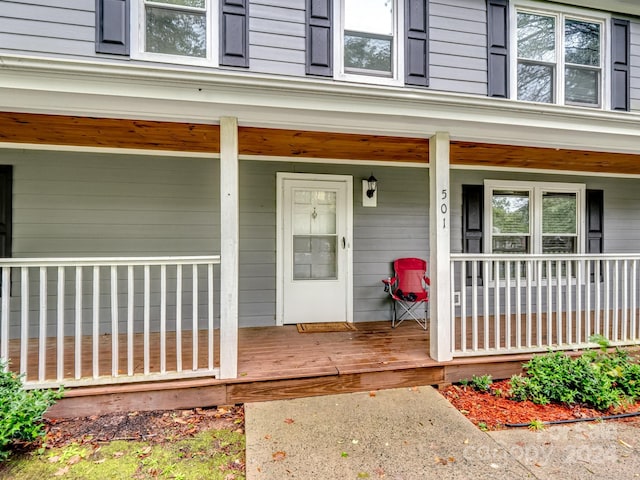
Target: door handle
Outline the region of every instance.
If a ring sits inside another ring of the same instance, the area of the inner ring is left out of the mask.
[[[345,249],[346,247],[346,239],[343,235],[342,240],[342,248]]]

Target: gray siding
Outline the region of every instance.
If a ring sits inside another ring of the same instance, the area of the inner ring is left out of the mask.
[[[255,72],[286,75],[305,76],[305,0],[252,0],[250,7],[250,70]]]
[[[640,23],[636,20],[631,20],[631,36],[630,57],[631,67],[630,77],[631,87],[631,111],[640,111]]]
[[[266,326],[275,324],[276,218],[276,172],[321,173],[352,175],[354,179],[354,321],[390,320],[390,304],[380,281],[391,274],[392,261],[399,257],[416,256],[428,259],[428,170],[422,169],[375,167],[374,173],[379,180],[378,208],[362,208],[361,180],[371,175],[371,167],[245,161],[241,163],[240,186],[241,190],[240,209],[241,234],[240,251],[240,314],[242,326]]]
[[[487,46],[486,3],[478,0],[430,0],[430,88],[436,90],[483,95],[487,94]]]
[[[640,191],[637,179],[613,178],[590,176],[579,176],[540,174],[530,174],[518,172],[479,171],[463,170],[453,170],[451,177],[452,205],[451,219],[452,223],[451,238],[451,252],[460,253],[462,249],[462,226],[461,222],[462,202],[462,193],[461,184],[482,184],[484,179],[489,179],[525,181],[584,183],[588,189],[600,189],[604,191],[604,243],[605,253],[637,253],[640,242]]]
[[[89,0],[24,0],[14,1],[6,0],[0,2],[0,49],[10,53],[26,53],[40,55],[44,54],[65,55],[77,57],[84,57],[95,56],[95,0]]]

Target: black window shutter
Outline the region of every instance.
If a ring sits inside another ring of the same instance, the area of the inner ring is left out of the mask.
[[[604,196],[602,190],[587,190],[586,191],[586,228],[587,232],[586,239],[586,253],[604,253],[604,227],[603,223],[604,203]]]
[[[482,185],[462,185],[462,200],[463,206],[462,217],[462,229],[463,253],[470,253],[479,254],[483,252],[484,186]],[[467,265],[467,285],[471,285],[472,275],[470,264]],[[482,284],[482,272],[480,265],[478,284]]]
[[[333,63],[332,0],[306,0],[306,74],[311,75],[325,76],[329,77],[333,76]]]
[[[249,30],[248,26],[249,14],[249,0],[220,0],[220,65],[240,67],[249,67]]]
[[[509,7],[508,0],[487,0],[487,4],[488,64],[488,97],[509,98]]]
[[[129,17],[129,0],[96,0],[96,53],[102,53],[124,55],[129,55],[129,26],[130,22]]]
[[[12,196],[13,174],[13,167],[9,165],[2,165],[0,168],[0,257],[12,257]]]
[[[612,19],[612,32],[611,36],[612,48],[611,56],[612,60],[612,76],[611,87],[612,93],[611,106],[612,110],[626,111],[630,111],[630,23],[628,20],[616,19]]]
[[[408,85],[422,86],[426,87],[429,83],[428,68],[429,63],[428,6],[428,0],[407,0],[405,10],[405,82]]]

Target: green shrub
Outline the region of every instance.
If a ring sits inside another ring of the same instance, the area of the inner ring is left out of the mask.
[[[640,396],[640,365],[632,361],[627,352],[618,349],[611,353],[607,352],[608,341],[600,339],[601,350],[588,352],[577,358],[572,358],[565,354],[559,352],[536,356],[523,365],[527,376],[516,375],[511,378],[511,396],[516,400],[530,400],[538,404],[546,404],[552,402],[571,404],[585,404],[602,411],[621,404],[625,400],[635,401]]]
[[[488,392],[492,383],[492,375],[485,375],[479,376],[473,375],[470,383],[473,388],[478,391],[484,392]]]
[[[6,371],[4,363],[0,362],[0,462],[8,458],[12,443],[16,440],[31,442],[44,435],[42,417],[48,408],[56,402],[62,395],[62,389],[57,391],[47,390],[24,390],[20,376],[12,372]]]

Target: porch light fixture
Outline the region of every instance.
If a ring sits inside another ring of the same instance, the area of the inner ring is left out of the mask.
[[[377,179],[372,175],[367,179],[362,179],[363,203],[364,207],[377,207]]]

